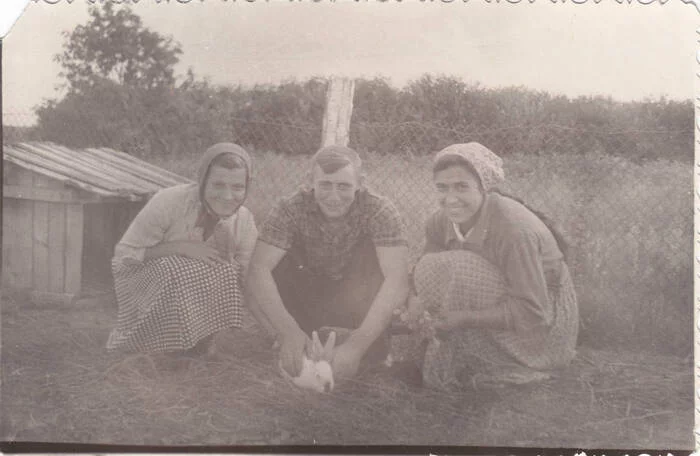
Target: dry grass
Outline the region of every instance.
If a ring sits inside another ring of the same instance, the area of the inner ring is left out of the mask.
[[[507,161],[511,189],[562,222],[573,240],[572,265],[584,323],[579,354],[571,366],[553,379],[537,385],[503,388],[477,388],[453,394],[433,392],[405,382],[389,371],[370,373],[340,386],[332,394],[321,396],[293,388],[278,375],[269,345],[252,324],[222,336],[218,342],[226,357],[218,360],[167,355],[122,355],[103,350],[109,329],[115,324],[116,307],[105,302],[74,310],[36,308],[20,296],[2,301],[2,440],[173,445],[417,444],[648,449],[653,448],[686,449],[692,448],[693,384],[690,344],[692,340],[691,284],[692,258],[689,247],[692,234],[690,167],[664,160],[641,165],[609,157],[514,156]],[[414,259],[420,249],[424,220],[434,208],[426,158],[386,157],[370,154],[366,159],[369,184],[393,199],[407,218]],[[256,175],[249,205],[260,222],[278,198],[292,191],[301,182],[305,168],[304,157],[282,157],[273,153],[255,153]],[[195,159],[158,164],[192,178]]]
[[[269,344],[250,323],[243,330],[226,333],[216,341],[225,356],[218,360],[169,355],[124,355],[107,353],[103,348],[109,330],[115,322],[115,309],[108,305],[69,310],[32,308],[25,300],[4,298],[2,325],[2,436],[3,440],[168,445],[246,445],[387,444],[620,448],[655,448],[688,449],[692,447],[692,375],[690,359],[594,350],[582,346],[574,363],[556,378],[535,386],[471,389],[452,394],[434,392],[404,382],[387,371],[369,373],[356,380],[340,385],[331,395],[319,395],[294,388],[278,375]]]

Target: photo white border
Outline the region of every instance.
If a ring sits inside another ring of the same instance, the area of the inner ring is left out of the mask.
[[[700,453],[700,312],[700,26],[695,30],[696,54],[694,88],[695,124],[696,135],[695,144],[694,203],[694,232],[693,241],[694,263],[694,304],[693,308],[694,334],[694,382],[695,386],[694,403],[694,428],[695,454]],[[117,3],[126,3],[130,0],[0,0],[0,40],[10,32],[13,25],[30,2],[37,3],[42,2],[53,5],[63,2],[69,3],[82,2],[92,4],[110,1]],[[665,4],[670,0],[414,0],[429,3],[439,3],[470,2],[481,1],[489,3],[509,3],[513,4],[543,2],[584,4],[590,2],[597,4],[603,1],[612,1],[622,4],[635,2],[644,5],[648,5],[656,3]],[[212,2],[263,2],[271,0],[136,0],[136,2],[176,3],[180,4]],[[700,19],[700,0],[679,0],[688,5],[688,14],[694,14]],[[300,1],[323,2],[358,1],[394,2],[398,3],[412,0],[295,0]],[[642,451],[636,452],[631,450],[630,456],[634,454],[645,455]],[[587,453],[572,453],[582,456]]]

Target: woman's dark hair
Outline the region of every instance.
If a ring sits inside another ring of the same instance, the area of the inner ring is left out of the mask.
[[[558,222],[553,219],[543,212],[532,208],[525,201],[520,198],[505,192],[500,189],[492,189],[491,191],[500,195],[514,200],[521,204],[538,217],[550,231],[554,237],[560,250],[564,257],[564,261],[567,262],[569,245]]]
[[[230,153],[222,153],[214,158],[211,162],[210,168],[216,166],[222,167],[228,169],[245,169],[246,165],[243,159],[234,154]]]
[[[483,192],[484,188],[480,176],[469,162],[462,157],[458,155],[445,155],[439,159],[434,163],[433,168],[433,174],[444,170],[453,166],[458,166],[462,167],[472,174],[476,178],[479,183],[481,189]]]

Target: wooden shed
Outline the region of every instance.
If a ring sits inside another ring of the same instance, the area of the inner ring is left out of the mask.
[[[7,145],[3,149],[3,179],[2,287],[30,291],[32,298],[38,301],[72,302],[76,298],[111,286],[110,263],[114,247],[136,214],[157,190],[190,181],[184,177],[174,174],[122,152],[104,148],[95,148],[76,150],[45,141]]]

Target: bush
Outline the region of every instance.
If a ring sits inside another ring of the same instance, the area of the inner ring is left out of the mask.
[[[578,156],[595,152],[610,156],[624,157],[637,163],[662,158],[690,163],[693,155],[693,107],[691,101],[677,102],[664,99],[625,103],[602,97],[581,97],[574,99],[516,87],[487,90],[451,77],[427,75],[398,90],[383,79],[357,80],[349,144],[361,151],[390,155],[429,155],[451,143],[478,141],[507,157],[513,154],[546,155],[552,153]],[[219,87],[197,79],[192,74],[178,87],[150,89],[128,87],[106,80],[67,95],[59,101],[49,101],[37,109],[39,123],[31,137],[54,141],[70,146],[108,146],[141,156],[180,156],[200,151],[212,143],[222,140],[236,141],[250,148],[293,155],[311,153],[319,147],[327,81],[317,78],[301,82],[289,81],[276,85],[258,85],[251,87]]]

